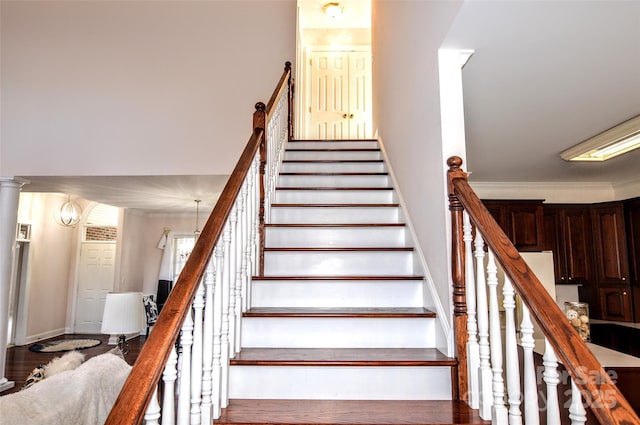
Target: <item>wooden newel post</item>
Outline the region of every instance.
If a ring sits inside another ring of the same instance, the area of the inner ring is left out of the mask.
[[[463,207],[455,193],[453,182],[456,179],[467,179],[467,175],[461,168],[463,160],[455,155],[447,160],[448,169],[448,186],[449,208],[451,212],[452,244],[451,260],[453,288],[454,327],[456,346],[456,354],[458,361],[458,399],[468,401],[468,376],[467,353],[466,347],[468,338],[467,329],[467,315],[465,269],[465,247],[463,237]]]
[[[260,181],[259,208],[259,265],[258,276],[264,276],[264,246],[265,232],[264,228],[265,222],[265,177],[267,154],[267,149],[266,114],[266,105],[259,101],[255,106],[255,111],[253,115],[253,126],[254,132],[261,130],[263,131],[263,136],[261,140],[259,149],[260,161],[259,167]]]
[[[288,94],[287,92],[288,100],[288,128],[287,126],[288,134],[288,141],[293,140],[294,136],[294,80],[292,74],[292,65],[290,61],[285,62],[285,71],[288,71],[289,74],[288,79]]]

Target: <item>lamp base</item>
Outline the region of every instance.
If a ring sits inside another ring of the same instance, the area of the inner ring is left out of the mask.
[[[129,346],[125,336],[124,334],[120,334],[118,338],[118,342],[117,344],[123,355],[124,355],[128,354],[129,350]]]

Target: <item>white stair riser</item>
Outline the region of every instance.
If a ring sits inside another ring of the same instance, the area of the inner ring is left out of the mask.
[[[271,211],[270,222],[273,224],[337,224],[370,223],[399,223],[399,208],[394,206],[392,207],[360,207],[356,206],[344,207],[272,207]]]
[[[332,251],[326,252],[306,251],[264,251],[264,270],[265,276],[280,276],[284,275],[295,276],[365,276],[380,275],[384,276],[395,275],[413,275],[413,251]]]
[[[380,151],[355,151],[357,150],[349,151],[350,150],[342,151],[295,151],[287,150],[284,155],[284,160],[374,160],[381,159]]]
[[[393,281],[364,280],[342,281],[310,281],[302,280],[298,281],[284,280],[282,281],[257,281],[252,283],[251,303],[253,307],[422,307],[423,303],[422,281],[418,280],[405,281],[401,280]]]
[[[266,227],[265,242],[266,247],[405,247],[405,230],[404,226],[375,227]]]
[[[404,366],[390,367],[348,366],[337,367],[253,366],[232,366],[230,370],[230,397],[250,399],[341,399],[362,400],[366,399],[377,400],[451,400],[451,374],[450,367],[443,366],[423,367],[408,367]]]
[[[286,162],[282,164],[280,171],[283,172],[385,172],[386,168],[383,162]]]
[[[286,149],[375,149],[379,148],[378,142],[374,140],[368,141],[297,141],[286,144]]]
[[[312,204],[347,204],[370,203],[394,203],[394,190],[355,190],[276,190],[275,203]]]
[[[316,175],[312,176],[306,175],[280,175],[277,187],[364,187],[390,187],[389,177],[385,175]]]
[[[244,317],[242,323],[241,343],[243,347],[296,348],[431,348],[435,346],[435,321],[431,318],[321,318],[310,317],[306,318],[296,317]]]

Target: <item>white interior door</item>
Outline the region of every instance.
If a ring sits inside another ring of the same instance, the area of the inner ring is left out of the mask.
[[[371,66],[371,53],[367,51],[365,52],[349,52],[349,138],[354,139],[364,139],[372,137],[372,90],[371,77],[372,73]]]
[[[311,52],[311,87],[312,91],[310,113],[310,137],[320,139],[340,139],[348,137],[348,102],[349,88],[348,84],[349,74],[348,52],[326,52]]]
[[[100,333],[105,298],[107,293],[113,290],[115,265],[115,257],[116,243],[108,242],[83,242],[81,246],[80,263],[78,275],[78,293],[76,307],[75,333]]]
[[[346,139],[367,138],[371,137],[372,118],[371,109],[371,56],[370,51],[355,52],[351,51],[311,51],[310,56],[310,64],[311,94],[309,99],[307,137],[314,139]]]

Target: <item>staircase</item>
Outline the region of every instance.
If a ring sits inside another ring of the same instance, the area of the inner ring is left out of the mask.
[[[229,375],[229,405],[215,423],[228,424],[264,423],[301,424],[470,424],[484,423],[465,403],[455,401],[457,362],[436,350],[437,317],[428,307],[429,299],[397,198],[378,145],[374,140],[340,141],[290,141],[285,152],[275,196],[265,228],[264,276],[252,278],[251,307],[244,315],[241,332],[241,352],[232,360]]]

